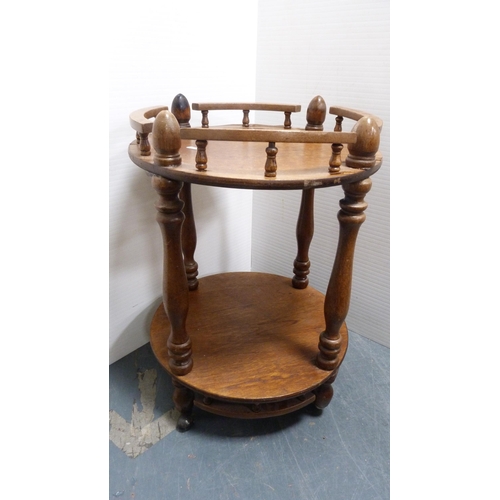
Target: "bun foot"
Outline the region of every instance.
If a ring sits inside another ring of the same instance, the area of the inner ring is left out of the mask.
[[[317,391],[316,398],[314,405],[316,408],[321,410],[327,407],[331,400],[333,396],[333,387],[330,385],[326,386],[322,386],[322,389]]]
[[[176,427],[177,431],[181,432],[185,432],[191,428],[193,424],[193,420],[192,416],[183,415],[181,414],[178,419],[177,422]]]
[[[329,379],[323,384],[317,388],[314,392],[316,396],[316,401],[315,399],[314,405],[317,409],[321,410],[327,407],[333,397],[334,392],[332,384],[335,379],[337,372],[335,371]]]
[[[307,413],[312,416],[315,417],[319,417],[323,414],[323,410],[318,408],[315,404],[316,403],[313,403],[306,407],[306,409]]]
[[[193,424],[192,412],[194,399],[194,392],[184,386],[174,378],[173,380],[174,389],[173,398],[175,409],[180,413],[177,421],[176,428],[179,432],[184,432],[190,429]]]

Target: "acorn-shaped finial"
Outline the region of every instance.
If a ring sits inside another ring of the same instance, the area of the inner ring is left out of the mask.
[[[190,105],[187,99],[183,94],[179,93],[174,98],[172,102],[171,109],[172,112],[177,119],[181,128],[189,128],[190,124],[191,112]]]
[[[152,144],[155,151],[154,160],[154,164],[162,166],[171,166],[180,165],[182,161],[179,151],[181,147],[180,126],[174,114],[167,110],[163,110],[157,115],[153,124],[152,135]]]
[[[307,121],[306,130],[312,130],[323,131],[323,124],[325,120],[327,108],[324,99],[318,95],[312,99],[307,109],[306,117]]]
[[[356,143],[347,145],[349,153],[346,159],[346,166],[354,168],[370,168],[376,165],[376,154],[378,150],[380,142],[380,128],[377,124],[375,118],[370,116],[364,116],[356,122],[352,130],[357,134],[357,138]]]

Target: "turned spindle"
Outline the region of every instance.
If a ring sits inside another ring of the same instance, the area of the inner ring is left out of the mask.
[[[190,292],[198,288],[198,281],[197,277],[198,273],[198,265],[194,258],[197,240],[196,231],[192,201],[191,187],[190,183],[185,182],[180,193],[180,198],[184,204],[183,211],[185,218],[182,227],[182,247],[184,258],[184,264]]]
[[[277,164],[276,160],[276,156],[278,152],[278,147],[277,149],[274,142],[270,142],[266,150],[267,157],[265,165],[265,177],[276,177]]]
[[[314,229],[314,189],[302,190],[302,197],[296,229],[297,249],[297,254],[293,268],[294,275],[292,279],[292,284],[295,289],[303,289],[307,287],[309,283],[308,275],[310,271],[309,248],[313,237]]]
[[[191,109],[189,103],[187,99],[184,95],[179,93],[174,98],[172,102],[171,109],[172,112],[176,118],[181,128],[190,128]]]
[[[209,141],[203,140],[196,140],[195,143],[197,147],[197,151],[195,161],[195,166],[198,171],[205,171],[207,168],[207,164],[208,160],[206,152],[206,148]]]
[[[339,173],[342,161],[341,160],[341,153],[343,149],[343,145],[335,143],[331,145],[332,153],[329,163],[329,173]],[[342,126],[343,116],[336,116],[336,123],[334,128],[334,132],[342,132]]]
[[[149,141],[149,135],[148,133],[144,133],[140,132],[142,133],[137,133],[137,134],[139,138],[139,145],[140,155],[143,156],[149,156],[151,152],[151,147]]]
[[[163,239],[163,304],[170,323],[170,332],[167,343],[170,370],[174,375],[181,376],[190,372],[193,367],[191,341],[186,330],[186,322],[189,305],[189,295],[188,282],[185,269],[183,251],[181,241],[181,230],[184,220],[183,203],[179,196],[183,183],[155,175],[151,177],[152,187],[157,191],[159,198],[156,204],[157,214],[157,221],[160,227]]]
[[[340,364],[339,354],[343,341],[341,333],[341,329],[348,312],[350,300],[354,253],[356,240],[359,229],[366,217],[364,213],[367,206],[364,198],[371,188],[372,180],[368,178],[361,181],[342,185],[346,197],[339,202],[341,209],[338,213],[339,227],[339,236],[336,256],[325,298],[324,310],[326,327],[320,336],[317,364],[320,368],[327,370],[336,370]]]
[[[208,114],[208,110],[201,110],[202,115],[202,119],[201,122],[203,128],[208,128],[209,126]]]
[[[286,129],[291,129],[291,112],[289,111],[285,111],[284,114],[285,114],[284,127]]]
[[[336,122],[334,129],[335,132],[342,132],[342,125],[343,117],[341,116],[336,116],[335,120]]]
[[[357,134],[356,143],[347,145],[349,153],[346,159],[346,166],[361,169],[373,167],[376,163],[376,154],[378,150],[380,142],[380,127],[378,126],[374,117],[364,116],[357,121],[352,130]]]
[[[181,165],[182,161],[179,151],[181,147],[180,126],[175,116],[169,110],[163,110],[157,115],[152,127],[152,141],[155,152],[154,159],[154,164],[167,167]]]
[[[337,173],[340,171],[341,163],[341,153],[343,149],[343,145],[341,144],[331,144],[332,154],[329,161],[329,172],[332,173]]]
[[[324,122],[326,117],[327,107],[325,102],[323,98],[318,95],[312,99],[307,109],[306,117],[307,123],[305,129],[307,130],[322,131]]]
[[[243,110],[243,118],[242,123],[243,127],[244,127],[248,128],[249,126],[250,121],[249,120],[249,110]]]

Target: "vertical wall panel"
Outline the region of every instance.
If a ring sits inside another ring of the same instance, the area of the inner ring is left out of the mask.
[[[162,258],[161,235],[155,219],[154,203],[156,196],[145,173],[132,163],[127,154],[127,149],[135,134],[129,125],[129,112],[143,107],[162,104],[170,105],[174,96],[181,91],[191,103],[200,100],[255,100],[255,76],[257,0],[252,0],[241,4],[226,0],[173,2],[153,0],[144,5],[125,0],[116,11],[110,31],[110,175],[109,180],[110,224],[110,322],[110,363],[148,342],[149,322],[161,295],[161,272]],[[192,191],[198,234],[197,260],[200,266],[200,276],[225,271],[250,270],[252,195],[250,191],[215,190],[209,187],[195,186]],[[221,111],[210,116],[212,124],[235,120]],[[201,115],[193,111],[192,122],[199,124]]]
[[[328,106],[336,104],[368,111],[381,117],[384,122],[380,149],[384,157],[382,169],[373,177],[373,188],[366,198],[368,203],[367,218],[360,231],[356,248],[351,305],[347,321],[350,330],[389,346],[389,143],[390,135],[389,96],[389,1],[343,0],[332,1],[312,0],[308,3],[296,0],[260,0],[259,5],[256,95],[258,100],[301,104],[303,111],[292,118],[292,126],[305,126],[305,111],[310,100],[316,95],[322,95]],[[292,277],[292,268],[296,250],[295,225],[300,203],[300,192],[255,192],[253,205],[252,270],[277,273]],[[312,264],[310,277],[311,285],[325,293],[337,245],[338,226],[336,216],[343,191],[338,187],[317,190],[315,208],[315,234],[310,253]],[[264,124],[273,118],[267,113],[257,113],[257,120]],[[327,114],[325,129],[333,130],[335,117]],[[352,121],[344,120],[344,130],[350,130],[353,125]]]
[[[304,111],[293,119],[293,125],[305,125],[305,110],[312,96],[321,94],[329,105],[338,104],[370,111],[384,120],[381,150],[384,156],[384,165],[374,178],[374,186],[368,197],[367,220],[361,229],[356,252],[352,300],[348,321],[350,329],[388,346],[389,338],[389,1],[326,1],[268,0],[259,2],[257,24],[257,0],[240,4],[223,0],[208,3],[198,1],[149,3],[147,9],[138,9],[136,4],[126,1],[117,13],[116,23],[111,27],[110,92],[110,363],[147,342],[148,322],[161,294],[161,240],[155,220],[154,197],[147,178],[128,158],[125,150],[134,136],[127,119],[131,110],[154,104],[170,104],[175,93],[182,92],[191,100],[253,100],[301,103]],[[224,190],[195,186],[193,190],[199,237],[197,255],[201,275],[230,270],[250,270],[261,271],[274,272],[290,276],[295,255],[295,223],[300,201],[300,192],[256,192]],[[316,231],[311,250],[311,284],[325,292],[336,247],[338,201],[343,194],[339,188],[316,191]],[[234,122],[233,113],[211,114],[211,124]],[[324,127],[333,129],[334,117],[328,116]],[[256,118],[265,123],[273,115],[263,113]],[[344,129],[352,127],[346,119]]]

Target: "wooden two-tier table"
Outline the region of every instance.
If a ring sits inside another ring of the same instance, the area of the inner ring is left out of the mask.
[[[329,112],[337,117],[334,131],[324,131],[327,106],[321,95],[313,98],[307,109],[305,127],[292,127],[292,113],[300,111],[300,105],[249,103],[190,103],[179,93],[170,106],[158,106],[135,111],[129,117],[137,138],[129,145],[129,156],[134,163],[148,172],[159,196],[156,207],[164,244],[163,302],[155,313],[150,332],[151,346],[159,362],[173,378],[174,404],[179,413],[177,429],[183,431],[192,426],[192,405],[220,415],[243,418],[260,418],[281,415],[312,404],[321,409],[328,405],[333,395],[332,385],[347,350],[348,336],[345,320],[349,305],[355,242],[367,205],[363,199],[371,187],[371,176],[380,168],[382,159],[378,152],[382,121],[367,113],[340,107],[330,107]],[[302,190],[297,226],[297,257],[293,262],[293,278],[254,272],[225,273],[198,278],[198,266],[195,260],[196,234],[191,195],[192,183],[227,188],[270,190]],[[346,196],[340,201],[338,246],[326,295],[308,286],[309,262],[308,252],[313,234],[313,206],[315,189],[341,185]],[[210,126],[208,116],[210,110],[239,109],[244,113],[241,125]],[[276,126],[250,124],[250,110],[284,112],[284,121]],[[201,111],[201,126],[191,126],[191,110]],[[346,118],[354,121],[352,132],[342,132],[342,121]]]

